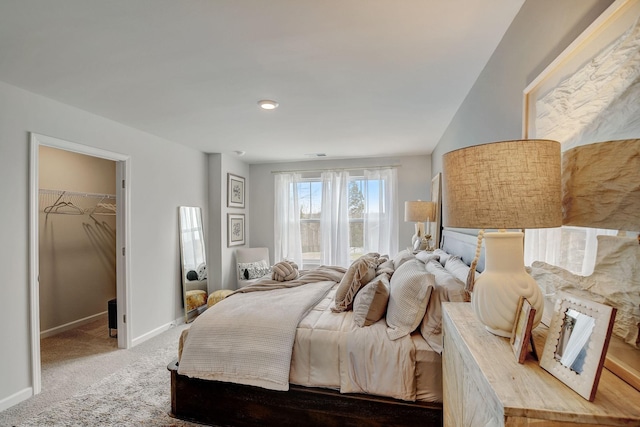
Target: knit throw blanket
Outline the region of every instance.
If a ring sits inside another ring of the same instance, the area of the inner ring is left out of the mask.
[[[211,307],[194,321],[185,340],[178,370],[179,374],[191,377],[257,386],[269,389],[286,391],[289,387],[289,373],[294,339],[299,322],[327,293],[341,279],[345,269],[338,267],[320,267],[313,270],[303,271],[297,280],[282,282],[267,280],[245,287]]]

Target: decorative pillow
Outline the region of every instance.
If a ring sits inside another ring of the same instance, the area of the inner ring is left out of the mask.
[[[433,260],[426,264],[426,270],[434,275],[435,282],[435,286],[429,300],[425,315],[420,326],[420,333],[435,352],[442,353],[443,344],[442,329],[442,311],[441,306],[442,302],[465,302],[470,300],[469,293],[465,291],[465,283],[459,280],[441,266],[439,262]]]
[[[394,270],[394,265],[393,260],[387,259],[387,260],[379,264],[376,269],[376,276],[385,273],[390,277],[392,276],[395,269]]]
[[[441,258],[439,260],[441,264],[441,265],[445,266],[447,261],[452,255],[441,249],[435,249],[433,253],[435,254],[433,255],[437,255]]]
[[[388,339],[395,340],[407,335],[414,331],[423,319],[431,293],[435,284],[434,276],[426,271],[422,262],[414,259],[403,264],[395,271],[390,282],[390,294],[386,316]]]
[[[393,258],[394,270],[397,270],[401,265],[410,260],[415,258],[412,252],[411,252],[407,250],[404,250],[400,252]]]
[[[440,256],[433,253],[434,252],[426,251],[419,251],[415,256],[415,258],[425,263],[429,262],[431,260],[435,260],[439,261]]]
[[[389,297],[389,279],[387,274],[381,274],[362,288],[356,295],[353,305],[354,316],[353,317],[354,322],[358,327],[368,326],[380,320],[385,314]]]
[[[201,281],[207,279],[207,272],[206,265],[205,263],[201,263],[197,268],[197,280]]]
[[[199,307],[207,303],[207,292],[203,290],[190,290],[185,293],[186,295],[186,303],[187,311],[190,311]]]
[[[271,272],[271,269],[266,260],[261,260],[256,262],[242,263],[238,263],[238,277],[242,279],[247,280],[256,279],[265,276]]]
[[[469,292],[465,290],[465,286],[466,282],[459,279],[440,265],[440,263],[436,261],[431,261],[426,264],[426,271],[434,275],[436,284],[442,287],[446,290],[446,297],[445,301],[458,302],[466,302],[470,301],[470,296]]]
[[[466,283],[467,278],[470,268],[470,267],[465,264],[459,257],[455,256],[450,256],[446,263],[445,262],[444,268],[464,283]]]
[[[331,311],[338,312],[347,311],[352,308],[353,301],[358,290],[364,285],[371,281],[375,276],[378,254],[368,254],[362,256],[353,262],[344,275],[336,291],[334,305]]]

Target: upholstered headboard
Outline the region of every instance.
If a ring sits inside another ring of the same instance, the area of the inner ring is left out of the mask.
[[[470,265],[474,258],[477,245],[477,235],[467,234],[464,232],[453,229],[445,228],[443,231],[441,243],[441,248],[448,253],[459,256],[465,264]],[[478,263],[476,267],[476,271],[481,272],[484,270],[485,260],[484,241],[483,244],[481,254]]]

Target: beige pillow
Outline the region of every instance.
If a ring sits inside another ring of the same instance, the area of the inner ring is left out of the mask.
[[[397,270],[401,265],[410,260],[415,258],[412,252],[409,252],[408,250],[404,250],[400,252],[393,258],[394,270]]]
[[[375,276],[375,271],[377,264],[375,254],[368,254],[362,256],[352,263],[345,273],[336,291],[334,303],[334,307],[332,307],[332,311],[337,312],[347,311],[352,308],[353,300],[356,294],[361,287],[371,281]]]
[[[442,311],[441,306],[442,302],[466,302],[470,300],[468,292],[464,290],[465,284],[443,268],[438,261],[433,260],[426,264],[426,270],[434,275],[435,285],[430,297],[427,307],[425,315],[420,326],[420,333],[435,352],[442,353],[443,346],[442,327]]]
[[[395,340],[412,333],[420,324],[424,316],[435,281],[434,276],[425,270],[425,265],[420,261],[414,259],[406,262],[395,271],[390,282],[390,295],[386,315],[388,339]]]
[[[444,288],[445,292],[445,301],[458,302],[466,302],[470,301],[470,295],[465,289],[465,283],[467,282],[461,280],[448,271],[438,262],[432,260],[426,264],[426,271],[434,275],[435,277],[436,284]]]
[[[368,326],[380,320],[385,314],[389,297],[389,280],[387,274],[381,274],[362,288],[356,295],[353,305],[353,310],[354,314],[353,319],[354,323],[359,327]]]

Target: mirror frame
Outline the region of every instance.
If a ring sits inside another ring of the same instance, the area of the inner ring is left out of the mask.
[[[559,292],[559,298],[556,302],[543,353],[539,365],[587,400],[592,401],[595,397],[614,323],[616,309],[603,304],[575,297],[569,294]],[[562,330],[565,315],[570,308],[593,318],[595,322],[588,344],[587,352],[581,373],[577,373],[554,358]]]
[[[185,324],[191,321],[207,308],[207,302],[205,297],[205,303],[198,307],[188,311],[187,298],[187,290],[204,290],[209,296],[208,285],[208,276],[203,280],[188,280],[187,275],[189,271],[185,267],[185,256],[182,217],[187,210],[195,209],[197,222],[201,231],[202,250],[203,264],[207,265],[205,237],[202,216],[202,210],[200,207],[180,206],[178,214],[178,227],[180,251],[180,265],[184,313],[185,311]]]

